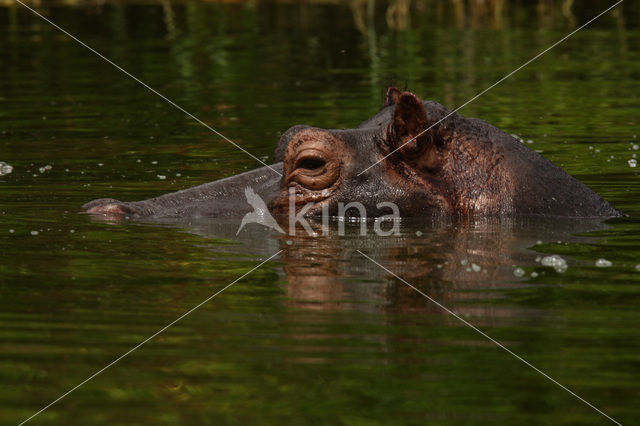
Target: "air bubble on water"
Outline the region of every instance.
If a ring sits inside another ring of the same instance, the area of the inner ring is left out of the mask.
[[[33,230],[29,233],[34,236],[35,236],[39,234],[40,233],[36,230]]]
[[[595,152],[598,153],[600,152],[600,149],[595,149]]]
[[[637,150],[640,149],[640,146],[636,144],[633,144],[632,147],[633,150]]]
[[[151,162],[151,164],[156,165],[158,164],[158,161],[155,160]]]
[[[600,258],[596,260],[595,265],[597,267],[608,267],[612,266],[612,262],[608,260],[603,258]]]
[[[589,150],[593,150],[593,146],[589,146],[588,148]]]
[[[175,176],[177,177],[181,177],[181,173],[176,173]]]
[[[636,271],[639,271],[640,273],[640,264],[639,264],[635,266]]]
[[[38,169],[40,173],[43,173],[47,170],[43,167],[41,167]]]
[[[632,158],[633,159],[628,160],[628,163],[631,168],[635,168],[637,165],[637,160],[636,160]]]
[[[474,272],[478,272],[481,271],[482,267],[474,263],[471,264],[471,268]]]
[[[530,274],[532,278],[534,278],[538,277],[539,274],[537,272],[533,271],[534,272],[530,272],[532,273]]]
[[[529,144],[533,144],[535,142],[531,139],[528,139],[526,142]]]
[[[137,159],[136,161],[137,163],[141,163],[141,159]]]
[[[157,175],[157,178],[160,180],[165,180],[166,178],[166,176],[164,175]]]
[[[525,273],[524,269],[518,267],[514,269],[513,274],[517,277],[522,277],[526,274]]]
[[[13,229],[9,229],[9,233],[13,233],[16,231]]]
[[[12,173],[13,169],[14,168],[10,165],[4,162],[0,161],[0,176],[8,175],[8,174]]]
[[[293,242],[292,240],[286,240],[286,244],[290,246],[294,243]]]
[[[536,243],[536,245],[541,245],[544,243],[540,240],[537,240]]]
[[[105,166],[103,165],[105,164],[101,163],[96,164],[100,167]]]
[[[536,262],[540,262],[542,258],[541,256],[537,256],[535,259]]]
[[[555,271],[561,273],[565,272],[568,268],[566,261],[561,256],[557,255],[552,255],[550,256],[546,256],[541,259],[542,265],[547,266],[553,267]]]
[[[468,260],[467,259],[463,259],[460,261],[461,265],[466,265],[468,264]]]
[[[419,230],[417,231],[416,231],[415,235],[419,237],[423,235],[421,231]]]

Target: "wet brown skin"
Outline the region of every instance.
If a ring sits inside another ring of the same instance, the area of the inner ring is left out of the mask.
[[[593,191],[541,156],[525,147],[520,141],[481,120],[464,118],[457,114],[444,118],[450,112],[435,102],[422,102],[414,94],[390,88],[387,95],[384,109],[376,116],[352,130],[325,130],[298,126],[283,135],[275,154],[283,159],[284,182],[279,195],[270,204],[271,211],[285,216],[289,208],[287,197],[289,186],[295,187],[297,207],[313,200],[314,206],[307,215],[318,215],[324,205],[335,216],[338,202],[359,201],[365,205],[369,216],[389,215],[389,210],[378,210],[374,204],[383,201],[392,201],[398,205],[402,216],[517,216],[614,217],[622,214]],[[300,166],[299,152],[315,151],[315,161],[307,168]],[[298,177],[313,174],[316,183],[312,188]],[[359,176],[360,172],[381,159],[382,161]],[[413,141],[414,137],[433,125],[431,129]],[[357,215],[355,210],[346,213]]]
[[[301,126],[292,127],[281,138],[276,148],[274,168],[282,170],[283,178],[277,179],[267,167],[229,178],[148,200],[125,203],[110,199],[93,201],[84,206],[87,212],[112,217],[192,217],[241,216],[250,210],[241,190],[250,185],[266,203],[273,216],[285,221],[290,210],[289,190],[295,193],[293,204],[297,212],[309,204],[305,216],[321,215],[324,208],[330,215],[339,215],[339,203],[359,202],[365,207],[367,216],[374,217],[391,214],[389,208],[377,208],[379,202],[394,202],[403,217],[445,216],[450,217],[517,216],[614,217],[622,214],[593,191],[541,156],[528,148],[518,140],[483,121],[452,114],[441,105],[431,101],[422,101],[413,94],[389,88],[384,107],[378,114],[354,129],[330,130]],[[354,208],[344,215],[360,215]]]

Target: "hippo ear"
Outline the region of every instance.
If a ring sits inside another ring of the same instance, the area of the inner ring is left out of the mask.
[[[386,94],[385,99],[385,101],[383,105],[383,108],[393,105],[397,104],[402,92],[398,89],[394,87],[389,87]]]
[[[389,136],[390,148],[399,152],[403,157],[408,158],[416,157],[425,151],[429,147],[431,140],[431,132],[427,131],[429,124],[426,111],[421,101],[414,94],[407,92],[399,94],[396,104],[392,123],[389,129]]]

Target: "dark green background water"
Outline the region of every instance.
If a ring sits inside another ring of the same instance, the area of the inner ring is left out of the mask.
[[[360,249],[625,425],[640,418],[640,271],[640,190],[637,168],[629,167],[639,132],[640,4],[628,1],[460,111],[463,115],[479,117],[521,138],[629,214],[628,218],[602,223],[509,221],[454,224],[405,223],[398,238],[348,235],[286,240],[254,225],[235,239],[235,225],[204,221],[177,224],[99,223],[78,212],[83,202],[106,195],[132,201],[191,186],[257,167],[252,160],[26,10],[8,0],[0,10],[0,160],[13,166],[13,173],[0,177],[0,424],[19,423],[80,382],[277,251],[279,256],[32,420],[33,424],[565,424],[607,424],[608,420],[359,255]],[[352,127],[378,110],[387,84],[398,84],[453,109],[613,3],[604,1],[576,2],[570,13],[553,3],[519,5],[472,1],[458,10],[449,2],[413,2],[409,14],[400,14],[402,2],[378,3],[370,14],[364,1],[339,5],[162,3],[41,7],[46,16],[259,157],[270,157],[281,132],[300,122],[326,128]],[[554,252],[566,258],[569,268],[561,274],[535,260]],[[596,268],[598,257],[612,261],[611,268]],[[524,268],[525,277],[514,276],[514,267]]]

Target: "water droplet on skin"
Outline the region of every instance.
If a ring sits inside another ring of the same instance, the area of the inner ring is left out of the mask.
[[[513,272],[514,276],[519,277],[519,278],[524,276],[525,274],[525,270],[519,267],[517,268],[515,268]]]
[[[600,258],[596,260],[595,265],[597,267],[608,267],[612,266],[612,262],[603,258]]]

